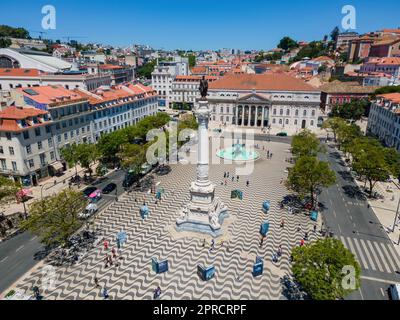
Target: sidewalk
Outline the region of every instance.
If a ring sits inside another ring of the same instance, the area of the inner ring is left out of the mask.
[[[378,193],[381,197],[377,199],[373,199],[366,197],[368,202],[375,214],[380,223],[393,243],[396,250],[400,255],[400,245],[398,245],[400,237],[400,220],[398,215],[396,226],[394,232],[392,232],[394,222],[396,214],[397,207],[399,203],[400,199],[400,190],[398,186],[393,182],[377,182],[374,188],[373,192]],[[364,189],[365,182],[354,178],[354,180],[361,190],[365,190]],[[338,151],[343,161],[345,160],[343,153],[344,152]],[[351,169],[348,166],[347,168],[350,172]]]
[[[75,176],[76,172],[75,167],[73,167],[65,171],[63,175],[59,177],[50,177],[46,179],[42,180],[38,186],[31,187],[27,188],[32,191],[32,198],[28,201],[24,203],[28,211],[28,209],[30,204],[36,200],[41,199],[42,195],[44,197],[50,196],[56,194],[65,189],[69,186],[68,182],[71,177]],[[7,216],[19,212],[24,213],[24,207],[23,203],[18,203],[14,201],[4,205],[0,208],[3,213]],[[83,175],[85,169],[77,165],[78,174]],[[98,164],[96,163],[91,166],[93,172],[95,172]],[[77,190],[78,189],[77,185],[73,184],[72,188]],[[81,188],[86,185],[81,184]]]

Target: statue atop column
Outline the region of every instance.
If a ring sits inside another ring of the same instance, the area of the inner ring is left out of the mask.
[[[202,100],[206,100],[207,96],[208,88],[208,82],[205,78],[205,76],[204,75],[200,81],[199,92],[200,90],[201,98]]]

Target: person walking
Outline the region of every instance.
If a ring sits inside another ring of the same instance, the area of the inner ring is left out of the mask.
[[[249,179],[248,181],[247,179],[246,185],[248,188],[250,184]]]
[[[234,177],[233,175],[231,179],[232,181],[233,183],[234,181]]]
[[[104,240],[104,244],[103,242],[104,248],[105,250],[109,250],[108,249],[109,244],[107,240]]]
[[[112,248],[111,252],[112,254],[112,258],[115,259],[117,258],[117,256],[115,248]]]
[[[206,243],[206,239],[204,237],[203,242],[202,248],[203,247],[205,247]]]
[[[260,244],[260,248],[262,248],[264,242],[264,238],[265,237],[261,236]]]
[[[281,228],[284,228],[285,222],[283,218],[281,221]]]
[[[104,299],[108,299],[109,297],[108,291],[106,287],[104,287],[103,290],[103,295]]]
[[[97,277],[95,275],[94,282],[96,287],[100,287],[99,282]]]
[[[109,263],[109,258],[107,253],[105,256],[105,268],[107,268]]]
[[[237,175],[237,182],[239,182],[239,175]]]
[[[225,171],[224,174],[224,180],[227,176],[227,173]]]
[[[317,230],[317,225],[314,225],[313,230],[315,234]]]
[[[277,252],[278,257],[281,257],[283,253],[282,247],[283,246],[279,245]]]
[[[297,230],[297,232],[300,232],[301,230],[301,224],[299,224]]]
[[[211,252],[215,247],[215,242],[213,238],[211,241],[211,246],[209,251]]]

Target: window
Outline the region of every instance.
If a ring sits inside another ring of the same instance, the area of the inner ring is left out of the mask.
[[[35,134],[36,136],[40,136],[41,134],[40,126],[39,128],[35,128]]]
[[[53,141],[51,137],[50,139],[49,137],[48,142],[49,147],[52,147],[53,145]]]
[[[272,123],[275,124],[276,122],[275,118],[273,118]]]
[[[280,114],[282,117],[283,113],[283,109],[280,109]]]
[[[295,111],[295,116],[298,116],[299,114],[299,110],[297,108]]]
[[[57,138],[58,143],[61,143],[62,137],[61,135],[58,135]]]
[[[15,153],[14,152],[14,148],[13,147],[9,147],[9,151],[10,155],[14,155]]]
[[[4,151],[2,146],[0,146],[0,154],[4,154]]]
[[[287,118],[285,121],[286,125],[290,124],[289,123],[289,120]]]
[[[70,133],[70,137],[73,138],[74,137],[74,133],[73,129]]]
[[[34,166],[34,160],[33,159],[29,159],[28,162],[30,168],[33,168]]]
[[[315,110],[312,110],[312,115],[314,118],[315,114]]]
[[[314,121],[312,119],[310,122],[311,127],[312,126],[314,125]]]
[[[50,133],[51,131],[51,127],[50,126],[46,126],[46,133]]]
[[[11,133],[7,132],[6,134],[7,140],[11,140]]]
[[[279,119],[279,124],[282,124],[282,119]]]
[[[68,133],[64,133],[64,140],[68,140]]]
[[[67,127],[67,123],[65,122],[66,121],[62,122],[62,127],[65,128]]]
[[[27,154],[31,154],[32,152],[31,147],[32,146],[28,145],[27,144],[26,149]]]
[[[29,139],[29,131],[24,131],[23,134],[24,139]]]
[[[276,115],[277,112],[276,109],[273,109],[273,115]]]
[[[304,110],[303,112],[303,116],[307,116],[307,110]]]
[[[286,115],[289,116],[290,114],[290,109],[287,109],[286,111]]]
[[[12,161],[12,165],[13,171],[17,171],[17,163],[14,161]]]
[[[294,125],[297,125],[298,123],[297,119],[294,120]]]
[[[1,159],[0,162],[1,162],[1,166],[3,170],[7,170],[6,160],[5,159]]]
[[[38,145],[38,149],[41,150],[42,148],[42,142],[40,141],[36,144]]]
[[[53,150],[52,152],[51,150],[50,155],[51,160],[54,160],[55,158],[55,154]]]

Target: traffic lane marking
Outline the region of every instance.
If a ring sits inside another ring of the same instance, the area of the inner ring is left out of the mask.
[[[17,252],[24,248],[24,245],[22,245],[16,249],[15,252]]]
[[[1,260],[0,263],[1,263],[7,260],[8,258],[8,256],[7,256]]]

